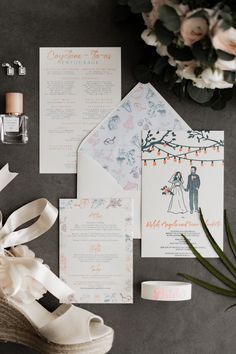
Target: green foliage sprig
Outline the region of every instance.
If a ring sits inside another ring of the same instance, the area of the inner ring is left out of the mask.
[[[209,272],[217,279],[229,288],[220,287],[208,282],[190,275],[183,273],[177,273],[181,276],[195,284],[212,292],[229,297],[236,297],[236,281],[230,278],[221,272],[207,260],[203,257],[201,255],[185,235],[181,235],[186,243],[193,254],[202,266]],[[205,221],[201,209],[200,211],[200,218],[201,224],[208,240],[224,266],[231,276],[236,279],[236,267],[227,256],[221,249],[211,234],[207,226]],[[226,211],[224,213],[224,221],[227,238],[230,247],[235,259],[236,259],[236,244],[234,239],[232,233],[227,216]],[[236,304],[229,307],[230,308],[236,305]]]

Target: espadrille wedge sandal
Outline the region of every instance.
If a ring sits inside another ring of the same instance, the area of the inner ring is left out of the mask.
[[[34,253],[26,246],[21,244],[34,239],[47,231],[54,223],[57,217],[57,210],[45,199],[38,199],[16,210],[7,220],[3,227],[0,214],[0,341],[21,343],[34,349],[40,353],[51,354],[105,354],[111,349],[113,340],[113,330],[104,324],[102,318],[78,307],[68,304],[74,302],[73,291],[63,282],[44,264],[42,259],[36,258]],[[62,304],[52,313],[46,310],[37,300],[48,291],[59,299]],[[19,229],[23,225],[34,218],[39,218],[28,227]]]

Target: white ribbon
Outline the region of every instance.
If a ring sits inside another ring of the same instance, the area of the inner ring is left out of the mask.
[[[0,191],[2,191],[15,177],[19,174],[17,173],[13,173],[9,171],[9,166],[7,163],[0,171]]]
[[[45,233],[53,225],[57,218],[58,212],[56,208],[49,202],[46,199],[42,198],[29,203],[12,213],[0,231],[0,252],[3,262],[9,264],[7,269],[12,270],[10,275],[13,275],[14,285],[8,296],[15,296],[21,289],[21,282],[16,275],[18,273],[13,271],[22,266],[26,268],[30,277],[38,282],[46,289],[62,302],[69,302],[74,293],[67,285],[63,282],[46,266],[38,259],[30,257],[17,257],[11,257],[5,250],[6,248],[16,246],[30,241]],[[16,231],[15,230],[29,221],[37,217],[39,218],[34,223],[27,227]],[[0,217],[0,224],[1,222],[1,215]]]

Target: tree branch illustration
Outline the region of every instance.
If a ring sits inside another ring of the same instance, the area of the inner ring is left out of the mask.
[[[145,152],[151,152],[153,147],[159,148],[160,145],[164,146],[168,146],[175,150],[178,147],[187,147],[185,146],[175,142],[176,140],[176,135],[173,131],[169,130],[164,134],[160,137],[157,136],[161,133],[156,131],[156,135],[149,130],[145,139],[146,140],[142,139],[142,151]],[[188,139],[196,139],[199,143],[202,141],[207,141],[212,143],[212,145],[199,147],[200,146],[187,146],[190,148],[195,148],[200,150],[201,149],[213,147],[223,147],[224,145],[224,141],[222,140],[216,140],[209,137],[209,132],[211,131],[193,131],[189,130],[188,132],[187,130],[188,135]]]
[[[145,142],[142,138],[142,151],[147,151],[151,148],[156,146],[157,145],[164,145],[169,146],[174,149],[177,147],[171,143],[176,140],[175,136],[177,135],[173,132],[172,133],[171,132],[171,130],[166,131],[166,133],[161,136],[163,137],[157,138],[159,137],[154,137],[154,134],[149,130],[145,139]],[[170,140],[166,140],[167,136],[168,138],[170,134],[170,132],[171,134],[170,138]],[[156,132],[156,136],[157,136],[161,133],[159,132],[160,131]]]

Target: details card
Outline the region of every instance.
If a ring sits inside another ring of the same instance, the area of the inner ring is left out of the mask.
[[[75,298],[71,302],[80,303],[133,303],[133,241],[132,239],[133,225],[132,199],[108,198],[110,199],[60,199],[60,276],[76,293]]]
[[[61,48],[40,48],[40,173],[76,173],[76,152],[79,145],[84,138],[118,103],[121,97],[121,51],[119,47],[104,48],[100,47],[96,48]]]
[[[152,131],[143,132],[142,147],[142,257],[194,257],[180,234],[184,234],[204,257],[217,257],[202,229],[199,216],[199,208],[201,208],[204,218],[209,229],[219,246],[223,249],[223,207],[224,161],[224,131],[170,131]]]

